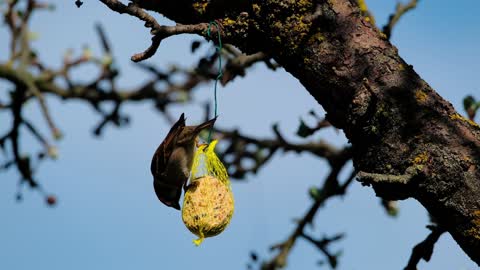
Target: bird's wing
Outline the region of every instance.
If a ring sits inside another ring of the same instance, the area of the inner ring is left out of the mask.
[[[153,176],[160,174],[165,171],[165,167],[167,166],[168,160],[172,153],[174,149],[175,145],[175,140],[179,134],[185,126],[185,118],[183,112],[179,119],[172,127],[164,140],[157,149],[153,156],[151,164],[151,172]]]

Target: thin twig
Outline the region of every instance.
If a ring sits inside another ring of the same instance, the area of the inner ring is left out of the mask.
[[[37,99],[40,105],[41,110],[44,117],[52,134],[52,135],[55,139],[59,139],[62,136],[60,131],[56,126],[50,114],[46,101],[41,92],[37,87],[32,79],[28,77],[25,77],[24,80],[29,90]]]
[[[417,266],[421,259],[422,259],[428,262],[432,255],[435,243],[437,242],[442,234],[447,231],[441,227],[437,225],[426,226],[432,231],[426,238],[426,239],[421,242],[414,247],[408,263],[404,270],[416,270]]]
[[[413,10],[417,5],[419,1],[420,0],[410,0],[407,4],[403,4],[399,2],[396,6],[395,12],[389,16],[389,18],[388,22],[383,28],[383,32],[386,36],[389,40],[390,39],[392,31],[395,25],[397,24],[401,17],[411,10]]]
[[[332,243],[340,240],[344,238],[345,234],[341,233],[333,236],[334,237],[322,237],[324,238],[318,240],[304,233],[302,233],[301,237],[302,237],[309,242],[317,247],[327,258],[329,264],[331,268],[335,269],[337,267],[338,261],[339,253],[335,254],[333,254],[329,251],[328,246]]]
[[[132,16],[136,17],[145,22],[145,26],[151,28],[151,33],[153,36],[151,45],[145,51],[136,54],[131,57],[131,61],[138,62],[147,59],[154,55],[162,40],[173,35],[186,33],[193,34],[200,34],[206,31],[208,27],[208,23],[203,23],[188,25],[177,24],[176,26],[167,26],[161,25],[150,15],[134,3],[130,3],[126,5],[116,0],[99,0],[112,10],[121,14],[126,13]],[[219,29],[214,29],[212,34],[216,34]]]

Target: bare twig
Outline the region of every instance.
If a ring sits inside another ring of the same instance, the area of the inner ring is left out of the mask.
[[[383,28],[383,32],[386,36],[389,40],[390,39],[392,31],[394,27],[401,17],[411,10],[413,10],[417,5],[419,1],[420,0],[410,0],[407,4],[397,3],[396,8],[394,13],[389,16],[389,18],[388,22]]]
[[[262,265],[262,270],[273,270],[284,267],[287,261],[287,258],[297,239],[304,234],[304,229],[306,225],[312,223],[313,220],[318,210],[329,198],[344,194],[347,188],[353,180],[355,176],[355,172],[352,172],[348,179],[341,186],[339,183],[337,178],[340,171],[344,166],[346,162],[350,159],[350,150],[336,160],[338,163],[332,166],[332,170],[325,181],[318,195],[315,199],[315,201],[307,213],[299,222],[296,228],[286,241],[276,245],[272,246],[272,249],[278,249],[279,251],[275,257]]]
[[[260,139],[242,134],[237,130],[230,131],[221,129],[215,129],[216,135],[220,140],[229,141],[225,150],[219,154],[229,168],[229,174],[234,178],[244,178],[246,174],[250,172],[255,173],[269,161],[278,150],[286,152],[309,153],[318,157],[326,158],[331,165],[337,162],[337,158],[351,149],[347,148],[342,150],[337,149],[331,145],[324,141],[297,144],[289,142],[283,137],[275,124],[272,128],[276,136],[274,139]],[[242,161],[246,159],[253,161],[253,167],[245,168]],[[252,146],[250,148],[246,146]]]
[[[231,81],[237,76],[241,76],[241,77],[245,76],[245,70],[255,64],[255,63],[268,61],[269,59],[268,55],[263,52],[259,52],[254,54],[248,55],[243,54],[237,55],[233,58],[229,59],[224,69],[224,70],[221,82],[223,86],[224,85]]]
[[[54,138],[58,139],[62,137],[62,135],[60,131],[56,126],[53,121],[52,116],[51,116],[47,105],[42,93],[41,92],[37,87],[33,80],[30,76],[26,76],[22,79],[26,84],[28,86],[29,90],[37,99],[40,105],[42,113]]]
[[[431,225],[426,227],[431,230],[431,233],[427,236],[425,240],[416,245],[412,250],[411,256],[407,265],[404,269],[407,270],[417,270],[417,265],[420,261],[422,259],[428,262],[432,255],[435,243],[437,242],[442,234],[447,231],[441,227],[437,225]]]
[[[31,122],[24,119],[23,118],[23,123],[32,134],[45,148],[47,151],[50,146],[47,139],[42,135],[40,133],[33,125]]]
[[[126,5],[116,0],[99,0],[102,2],[112,10],[121,14],[126,13],[132,16],[136,17],[145,22],[145,26],[151,28],[151,33],[153,36],[151,45],[145,51],[136,54],[132,56],[131,61],[138,62],[147,59],[154,55],[162,40],[166,38],[174,35],[186,33],[193,34],[200,34],[206,31],[208,27],[208,23],[203,23],[188,25],[177,24],[176,26],[167,26],[161,25],[151,16],[141,8],[134,3],[130,3]],[[212,34],[216,34],[219,29],[212,29]]]
[[[325,158],[331,162],[344,150],[340,150],[335,148],[327,142],[323,141],[308,143],[294,144],[287,141],[284,138],[283,141],[276,139],[260,139],[241,134],[238,130],[231,131],[216,129],[217,132],[220,133],[220,138],[227,139],[239,139],[243,141],[248,144],[249,143],[253,144],[261,148],[280,149],[286,152],[292,151],[298,153],[304,152],[308,152],[316,156]]]
[[[26,90],[24,89],[22,90],[20,89],[14,93],[13,100],[12,112],[13,116],[13,123],[11,131],[9,133],[10,140],[12,145],[12,150],[14,157],[15,163],[19,172],[21,173],[23,180],[27,181],[32,188],[36,188],[38,185],[37,181],[35,181],[32,174],[32,170],[29,157],[22,157],[20,153],[19,138],[19,128],[23,121],[22,116],[22,105],[24,101]]]
[[[97,23],[95,26],[95,28],[100,39],[102,47],[105,53],[111,55],[111,51],[112,52],[110,43],[107,38],[105,31],[102,26],[101,24]]]
[[[337,266],[340,253],[333,254],[329,251],[328,246],[332,243],[340,240],[344,238],[345,235],[343,233],[335,235],[332,237],[324,237],[321,239],[317,240],[310,236],[303,233],[302,233],[301,237],[302,237],[309,242],[317,247],[327,258],[329,264],[331,268],[335,269]]]
[[[8,26],[9,29],[11,34],[10,45],[10,61],[13,61],[17,55],[17,51],[16,47],[18,39],[19,31],[18,27],[17,26],[17,22],[18,18],[17,13],[15,10],[15,7],[18,2],[18,0],[13,0],[8,2],[7,13],[6,11],[5,17],[5,21]]]

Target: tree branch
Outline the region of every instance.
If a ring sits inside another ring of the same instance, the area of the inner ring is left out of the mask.
[[[304,229],[307,224],[311,224],[318,210],[326,201],[332,197],[339,196],[345,194],[347,188],[353,180],[355,176],[355,172],[352,172],[348,179],[341,185],[339,183],[337,178],[340,171],[349,159],[350,158],[345,157],[338,160],[338,163],[333,166],[331,172],[326,179],[322,187],[318,193],[313,204],[304,217],[299,222],[296,228],[286,241],[272,246],[271,250],[278,250],[277,256],[268,261],[263,263],[262,270],[273,270],[283,268],[287,263],[287,259],[290,252],[299,237],[304,236]]]
[[[178,24],[175,26],[165,26],[161,25],[151,16],[136,4],[132,2],[126,5],[116,0],[99,0],[112,10],[121,14],[126,13],[139,19],[145,22],[145,26],[151,28],[152,40],[152,45],[143,52],[135,54],[131,58],[132,61],[137,62],[147,59],[154,55],[160,45],[162,40],[171,36],[185,33],[194,34],[201,34],[206,31],[208,27],[208,23],[200,23],[192,25],[184,25]],[[212,29],[212,34],[216,34],[220,29]]]

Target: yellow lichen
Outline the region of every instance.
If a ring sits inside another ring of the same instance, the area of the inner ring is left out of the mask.
[[[413,164],[416,165],[421,165],[425,164],[428,160],[428,156],[427,152],[422,152],[413,159]]]
[[[425,102],[428,96],[423,90],[419,89],[415,91],[415,97],[417,101],[421,103]]]
[[[451,114],[450,117],[451,120],[459,120],[469,124],[470,125],[477,128],[480,128],[480,125],[469,119],[464,118],[464,117],[457,113],[453,113],[455,114]]]
[[[466,231],[467,236],[472,237],[478,239],[480,239],[480,230],[477,228],[470,228],[470,229]]]
[[[385,106],[386,105],[382,104],[380,105],[379,105],[375,114],[376,119],[377,118],[380,117],[384,117],[387,118],[391,115],[390,114],[388,110]]]
[[[480,226],[480,210],[475,210],[473,213],[473,221],[475,225]]]
[[[358,0],[357,3],[358,1],[358,5],[360,9],[360,11],[364,12],[368,11],[368,8],[364,0]]]
[[[480,239],[480,210],[475,210],[473,213],[472,217],[471,228],[466,231],[466,234],[471,237],[478,239]]]
[[[279,31],[281,31],[282,27],[283,29],[283,24],[279,21],[278,21],[273,24],[274,28],[275,28]]]
[[[223,26],[229,26],[235,24],[236,21],[230,18],[227,18],[223,20],[222,23]]]
[[[312,36],[313,39],[319,42],[322,42],[326,40],[325,36],[320,32],[317,32],[316,34]]]
[[[363,0],[357,0],[358,5],[361,12],[367,22],[372,22],[370,23],[375,24],[375,20],[374,18],[369,11],[365,1]]]
[[[204,14],[208,5],[208,1],[204,1],[200,2],[196,2],[192,4],[194,5],[192,5],[195,10],[200,14]]]
[[[311,37],[311,28],[312,24],[311,20],[305,20],[305,16],[310,15],[314,12],[315,6],[311,0],[284,1],[274,0],[266,0],[263,8],[267,9],[272,12],[263,16],[268,23],[272,26],[272,31],[274,35],[273,42],[278,43],[282,46],[288,47],[287,54],[295,54],[300,49],[305,48],[299,44],[304,44],[313,40],[306,40]],[[254,12],[258,13],[260,8],[258,6],[252,5]],[[279,20],[279,18],[284,18],[286,19]],[[281,13],[281,17],[277,16]]]
[[[259,15],[259,14],[261,10],[260,6],[257,4],[253,4],[252,7],[253,12],[258,15]]]

